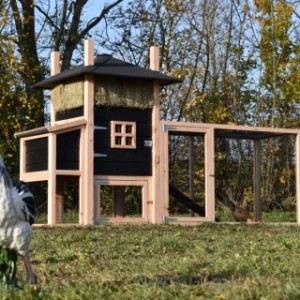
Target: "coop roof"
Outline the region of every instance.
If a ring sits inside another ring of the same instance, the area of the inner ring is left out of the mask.
[[[56,84],[64,80],[69,79],[80,76],[87,75],[92,75],[101,77],[105,77],[109,76],[116,77],[141,79],[154,81],[158,81],[161,85],[165,85],[182,82],[179,79],[165,75],[159,72],[137,66],[118,59],[114,58],[110,55],[104,54],[106,55],[99,55],[95,60],[94,65],[90,66],[78,66],[58,74],[50,77],[44,80],[33,85],[33,88],[45,89],[49,89],[53,88]]]

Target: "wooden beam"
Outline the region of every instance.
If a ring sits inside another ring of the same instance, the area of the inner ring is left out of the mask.
[[[56,75],[60,73],[60,53],[57,51],[53,51],[51,54],[51,76],[52,76]]]
[[[85,40],[84,43],[84,65],[87,66],[94,65],[94,41],[92,40]]]
[[[215,151],[214,146],[214,129],[212,125],[205,135],[205,198],[206,216],[209,221],[214,222],[215,220],[215,180],[214,159],[214,155]]]
[[[163,193],[161,176],[162,172],[161,154],[162,148],[160,142],[161,142],[160,119],[160,86],[158,82],[154,82],[153,91],[154,103],[152,113],[152,140],[153,144],[152,153],[152,159],[153,193],[153,218],[152,223],[162,223],[163,209]],[[155,71],[159,71],[159,47],[150,47],[150,65],[151,69]]]
[[[254,143],[254,156],[253,169],[254,189],[254,215],[256,220],[258,221],[262,221],[262,213],[261,192],[261,141],[259,140],[255,140]]]
[[[84,224],[94,224],[94,78],[90,75],[86,75],[84,83],[84,114],[86,121],[85,131],[84,135],[83,152],[84,153],[82,169],[83,184],[82,186],[84,189],[82,203],[84,203]]]
[[[56,212],[56,134],[50,134],[48,140],[48,169],[49,173],[48,184],[48,223],[49,225],[53,225],[55,224],[57,219]]]
[[[51,76],[53,76],[60,73],[60,53],[56,51],[51,53]],[[55,111],[52,103],[52,96],[51,94],[50,109],[50,119],[52,126],[55,122]]]
[[[160,51],[159,47],[155,46],[151,46],[153,47],[150,47],[150,69],[154,71],[159,71],[160,69]]]

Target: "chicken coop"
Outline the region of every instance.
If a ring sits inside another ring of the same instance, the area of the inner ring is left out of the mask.
[[[49,225],[61,223],[64,212],[64,185],[70,182],[77,182],[79,187],[79,224],[92,224],[103,221],[114,222],[140,222],[161,223],[165,221],[189,224],[194,222],[215,220],[215,193],[214,142],[216,137],[223,138],[252,139],[255,145],[254,165],[255,211],[257,218],[261,219],[260,178],[260,140],[283,135],[296,135],[296,172],[297,208],[299,204],[299,172],[300,130],[250,127],[196,123],[162,121],[160,117],[160,90],[162,86],[181,82],[176,78],[159,73],[159,47],[150,47],[150,69],[139,67],[108,55],[100,55],[95,58],[93,41],[87,40],[85,44],[84,64],[60,73],[59,52],[53,52],[51,58],[51,74],[49,78],[35,84],[33,88],[51,90],[51,121],[49,125],[15,134],[20,140],[20,179],[26,182],[48,181],[47,212]],[[204,177],[204,204],[202,208],[177,188],[170,184],[169,159],[170,136],[198,137],[203,145]],[[140,207],[141,211],[138,216],[127,216],[125,212],[126,187],[136,187],[141,196]],[[169,199],[170,195],[200,216],[196,217],[182,217],[170,218],[169,213]],[[105,196],[103,191],[107,188],[112,197],[112,216],[103,215],[101,205]],[[300,213],[297,209],[297,222],[300,222]]]

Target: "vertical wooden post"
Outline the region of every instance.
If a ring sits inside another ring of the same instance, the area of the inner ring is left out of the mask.
[[[56,223],[63,223],[64,205],[64,180],[62,177],[58,177],[57,180],[57,184],[56,203]]]
[[[163,190],[161,187],[162,182],[161,177],[161,157],[160,133],[161,135],[160,128],[160,86],[158,82],[154,82],[154,103],[152,113],[152,139],[153,143],[152,156],[152,168],[153,186],[152,184],[153,192],[153,218],[152,223],[162,223],[163,209],[163,196],[161,192]],[[159,71],[159,47],[154,46],[150,48],[150,68],[154,71]]]
[[[296,179],[296,221],[299,225],[300,221],[300,134],[297,134],[296,137],[295,153],[296,159],[295,157]]]
[[[194,137],[192,136],[190,137],[189,138],[189,187],[190,199],[193,201],[195,201],[194,182],[194,165],[195,161],[194,148]],[[193,211],[191,209],[190,211],[190,215],[193,216],[195,215]]]
[[[215,181],[214,158],[214,128],[215,127],[211,126],[210,127],[206,134],[205,135],[205,200],[206,212],[206,216],[209,221],[214,222],[215,220]]]
[[[80,193],[82,198],[81,200],[83,205],[83,220],[84,224],[94,224],[94,77],[91,75],[84,75],[84,116],[87,122],[85,127],[83,149],[81,149],[83,152],[82,159],[83,157],[82,171],[81,178],[81,182],[80,187],[84,190]],[[85,40],[85,56],[84,60],[85,66],[92,65],[94,64],[94,44],[92,40]]]
[[[53,76],[59,73],[60,73],[60,53],[56,51],[51,53],[51,76]],[[50,105],[50,117],[51,125],[54,125],[56,119],[55,118],[55,113],[51,100]]]
[[[52,133],[51,133],[48,138],[48,170],[49,174],[48,183],[48,223],[49,225],[53,225],[55,224],[57,219],[56,210],[56,134]]]
[[[125,187],[123,186],[113,186],[112,191],[113,202],[114,212],[113,211],[114,217],[124,217],[125,215]]]
[[[20,180],[23,180],[23,177],[26,171],[26,141],[23,141],[25,140],[21,138],[20,141]]]
[[[254,140],[254,156],[253,169],[254,189],[254,214],[255,218],[258,222],[262,220],[262,214],[261,193],[261,141],[259,140]]]
[[[95,219],[98,220],[96,219],[100,218],[100,186],[98,183],[96,186],[95,184],[94,191],[94,199],[95,203],[94,201],[95,213]]]

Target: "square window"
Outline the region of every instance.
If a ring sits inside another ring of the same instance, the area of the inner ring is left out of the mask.
[[[136,124],[135,122],[115,121],[111,121],[111,147],[114,148],[120,148],[135,149],[136,147]]]

